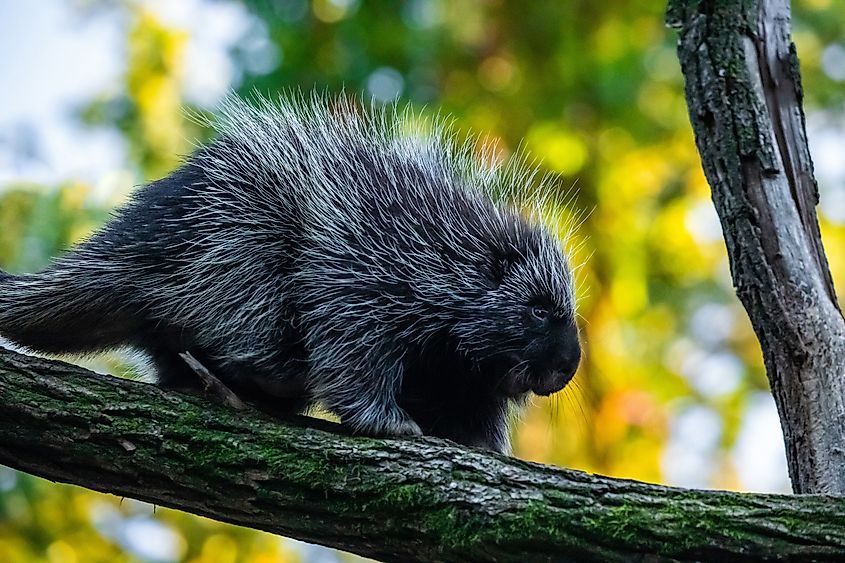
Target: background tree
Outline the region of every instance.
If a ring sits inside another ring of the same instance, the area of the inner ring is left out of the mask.
[[[815,211],[819,196],[806,137],[799,64],[791,38],[789,0],[713,5],[680,1],[670,2],[668,21],[682,32],[678,52],[685,75],[688,104],[698,147],[725,233],[734,284],[758,335],[784,432],[791,479],[795,492],[845,494],[845,383],[845,324],[828,268]]]
[[[762,481],[770,464],[751,463],[766,458],[757,426],[777,430],[757,342],[732,290],[721,236],[689,129],[672,34],[662,27],[664,3],[595,2],[368,2],[316,1],[212,3],[232,7],[226,26],[245,30],[231,44],[231,61],[242,92],[294,86],[365,91],[388,98],[398,93],[418,105],[430,104],[456,115],[460,126],[483,130],[500,141],[503,151],[513,150],[521,140],[569,185],[578,182],[573,209],[594,209],[581,229],[582,295],[580,310],[588,355],[574,387],[556,402],[539,401],[518,426],[515,439],[518,456],[618,476],[685,485],[730,488],[785,488],[785,469]],[[0,556],[10,560],[105,560],[138,557],[137,529],[169,538],[168,558],[204,561],[284,556],[291,544],[175,513],[111,499],[5,472],[0,483]],[[93,2],[81,4],[91,18],[115,18],[124,24],[126,66],[122,82],[85,104],[78,114],[89,127],[117,129],[126,141],[125,166],[137,180],[163,175],[203,132],[194,130],[178,111],[187,95],[192,106],[201,101],[187,86],[197,29],[186,30],[149,4]],[[55,189],[21,185],[22,176],[8,174],[0,203],[0,264],[14,270],[35,269],[63,246],[82,237],[106,217],[106,207],[120,200],[71,178]],[[795,31],[807,95],[810,133],[836,147],[842,114],[844,8],[834,1],[808,0],[795,3]],[[845,275],[842,176],[821,158],[822,227],[835,280]],[[105,367],[120,371],[125,368],[110,360]],[[117,193],[126,193],[132,182],[122,182]]]

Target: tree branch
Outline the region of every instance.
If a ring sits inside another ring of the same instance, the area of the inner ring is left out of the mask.
[[[672,0],[669,5],[667,23],[680,30],[678,53],[686,82],[686,96],[696,141],[724,232],[734,283],[761,343],[768,376],[783,427],[789,469],[795,493],[821,492],[845,494],[845,323],[837,301],[822,244],[815,210],[818,194],[806,138],[797,54],[790,38],[789,0],[734,0],[723,2],[704,0]]]
[[[286,425],[256,412],[230,409],[196,397],[164,392],[154,386],[91,373],[71,365],[0,350],[0,463],[45,478],[144,501],[386,560],[428,561],[633,561],[649,554],[680,561],[715,559],[736,561],[837,560],[845,548],[845,499],[819,496],[796,497],[682,490],[558,469],[459,447],[438,439],[388,440],[349,437],[325,423],[327,429]]]

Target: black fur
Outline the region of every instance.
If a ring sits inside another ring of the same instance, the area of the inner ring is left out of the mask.
[[[19,276],[0,275],[0,334],[17,343],[50,354],[81,354],[129,344],[148,353],[156,365],[160,384],[174,389],[197,388],[199,379],[177,355],[187,350],[245,399],[274,412],[297,413],[319,400],[356,431],[372,435],[432,434],[465,444],[508,451],[507,420],[510,404],[521,403],[530,391],[548,395],[562,388],[572,377],[580,357],[569,271],[558,243],[545,228],[466,182],[485,181],[482,168],[459,159],[438,138],[420,146],[423,157],[394,148],[391,135],[377,129],[386,123],[364,117],[337,116],[322,102],[314,102],[305,116],[292,116],[285,107],[252,110],[233,102],[229,109],[240,122],[224,126],[222,139],[201,150],[172,175],[141,188],[101,231],[39,273]]]

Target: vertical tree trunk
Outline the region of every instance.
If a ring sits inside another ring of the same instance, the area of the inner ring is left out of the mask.
[[[798,60],[790,35],[789,0],[671,0],[667,16],[667,23],[680,31],[678,53],[685,79],[689,113],[702,163],[724,231],[735,287],[761,343],[768,376],[781,419],[793,488],[796,493],[845,493],[845,323],[837,301],[822,244],[815,210],[818,194],[806,138]]]

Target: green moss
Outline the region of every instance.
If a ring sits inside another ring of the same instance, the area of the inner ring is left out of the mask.
[[[479,545],[511,543],[526,539],[528,535],[540,540],[545,539],[552,543],[567,543],[572,537],[566,533],[567,523],[543,502],[530,500],[521,510],[513,514],[500,514],[495,519],[482,513],[474,513],[451,506],[429,510],[422,520],[424,529],[440,538],[444,545],[451,549],[471,550]]]
[[[481,541],[482,537],[483,521],[479,516],[471,516],[453,506],[430,510],[422,519],[422,526],[424,530],[437,536],[445,547],[452,549],[467,549]]]
[[[399,509],[416,509],[428,506],[432,500],[432,494],[429,486],[419,483],[414,484],[405,484],[386,487],[382,497],[383,502]]]
[[[585,519],[584,523],[586,527],[595,533],[625,541],[629,541],[637,536],[637,531],[631,527],[632,522],[638,521],[638,509],[625,503],[602,512],[598,517]]]
[[[263,450],[263,458],[267,463],[272,472],[276,475],[283,476],[286,480],[290,480],[297,484],[316,485],[327,489],[339,477],[343,477],[343,471],[333,466],[323,457],[284,450],[275,450],[267,448]]]

